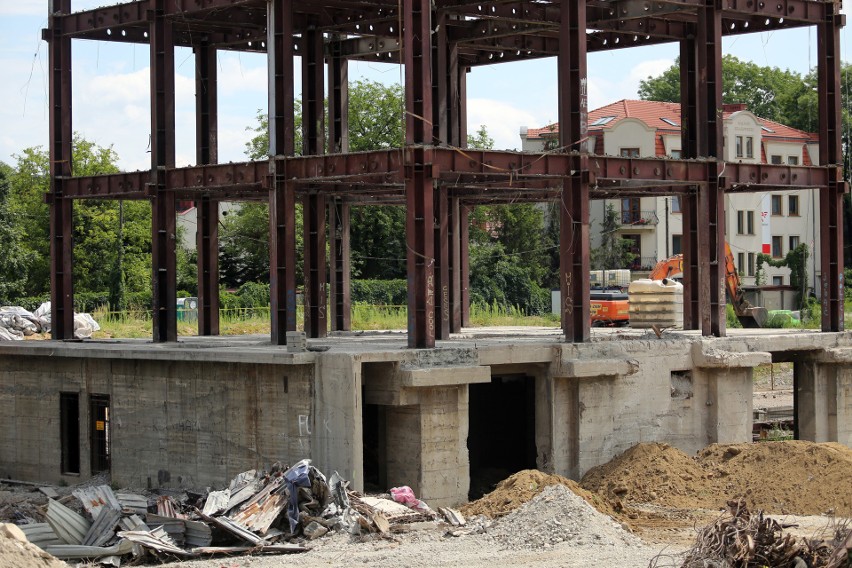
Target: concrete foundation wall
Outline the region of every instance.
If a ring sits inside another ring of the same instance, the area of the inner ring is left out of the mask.
[[[658,338],[647,332],[628,339],[567,344],[558,339],[520,342],[502,338],[473,342],[450,342],[434,350],[413,350],[391,343],[380,346],[338,342],[330,352],[294,354],[260,343],[215,350],[205,343],[168,347],[28,342],[0,347],[0,476],[49,482],[76,482],[92,475],[90,395],[109,396],[112,481],[124,486],[220,487],[240,471],[311,458],[323,472],[339,471],[357,489],[363,489],[365,464],[365,405],[371,405],[369,467],[384,489],[409,484],[421,498],[438,507],[466,501],[472,475],[468,443],[490,449],[492,440],[469,440],[471,385],[509,376],[528,382],[526,401],[518,400],[519,428],[526,428],[524,450],[540,469],[576,479],[639,442],[666,442],[691,454],[711,443],[734,443],[751,441],[753,368],[769,361],[795,361],[799,438],[852,445],[852,334],[780,333],[759,330],[743,336],[713,339],[674,333]],[[79,475],[63,475],[60,406],[62,392],[79,395]],[[478,412],[479,420],[507,420],[505,413]],[[516,402],[508,396],[509,413]]]

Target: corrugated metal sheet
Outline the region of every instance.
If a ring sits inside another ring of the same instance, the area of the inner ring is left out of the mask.
[[[128,530],[132,531],[135,530],[150,531],[150,527],[138,516],[134,514],[127,517],[123,517],[120,522],[120,527],[124,530]]]
[[[212,531],[209,525],[203,522],[186,520],[185,523],[186,528],[185,539],[185,543],[187,546],[198,547],[204,547],[209,546],[212,542]]]
[[[111,509],[120,511],[122,507],[112,490],[108,485],[101,485],[96,487],[80,488],[71,493],[80,500],[85,510],[91,515],[93,519],[97,519],[100,512],[103,507],[107,507]]]
[[[162,527],[170,538],[174,540],[176,544],[183,545],[185,538],[186,527],[184,519],[182,519],[150,513],[146,515],[146,524],[151,527]]]
[[[118,524],[122,514],[120,510],[116,510],[102,507],[100,513],[92,525],[81,543],[84,546],[94,546],[99,547],[104,545],[115,537],[115,529]]]
[[[283,485],[284,477],[279,477],[273,479],[259,492],[242,506],[239,512],[232,514],[230,518],[251,530],[264,535],[273,523],[288,505],[287,494]]]
[[[46,520],[59,538],[69,545],[80,545],[85,537],[91,525],[84,517],[53,499],[49,499]]]
[[[226,489],[221,491],[214,491],[209,493],[205,502],[202,513],[206,515],[215,515],[226,510],[230,499],[230,489]]]
[[[134,512],[134,513],[143,515],[147,513],[148,502],[146,497],[137,494],[127,493],[116,493],[115,495],[117,500],[121,506],[123,510],[129,510]]]
[[[117,543],[109,547],[100,547],[73,545],[48,546],[43,550],[61,559],[98,558],[113,556],[119,556],[129,554],[133,548],[133,543],[128,540],[122,540]]]
[[[118,533],[119,537],[126,539],[126,542],[135,543],[147,548],[182,556],[194,556],[194,554],[176,546],[161,527],[159,527],[151,531],[123,531]]]
[[[237,475],[231,482],[229,487],[230,491],[230,498],[226,510],[230,511],[237,506],[249,499],[262,488],[262,483],[258,478],[256,470],[250,470]]]
[[[238,523],[226,517],[204,517],[204,520],[212,523],[240,538],[255,545],[268,545],[269,543],[265,540]]]
[[[24,533],[30,542],[41,548],[48,545],[59,545],[63,543],[48,523],[35,523],[31,524],[18,526]]]

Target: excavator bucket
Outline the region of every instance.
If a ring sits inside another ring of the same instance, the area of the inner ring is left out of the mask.
[[[764,327],[768,318],[768,310],[764,307],[750,307],[745,310],[745,314],[737,316],[739,320],[744,328],[760,328]]]

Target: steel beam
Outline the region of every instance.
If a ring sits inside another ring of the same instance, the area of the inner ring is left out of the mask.
[[[723,153],[722,80],[722,25],[721,14],[716,5],[716,0],[704,0],[704,4],[698,11],[697,59],[699,80],[702,86],[698,95],[698,114],[704,129],[697,138],[697,149],[699,156],[708,158],[707,182],[699,188],[697,229],[698,251],[699,303],[702,336],[724,336],[726,319],[725,312],[725,248],[723,182],[720,178],[723,172],[721,160]]]
[[[327,336],[327,317],[326,222],[326,202],[324,196],[311,188],[303,201],[304,257],[305,300],[304,319],[305,331],[308,337],[317,338]],[[302,68],[302,125],[303,155],[320,155],[325,153],[324,100],[324,86],[323,34],[314,26],[309,26],[303,37],[305,48],[301,56]]]
[[[822,319],[822,331],[842,331],[844,327],[844,286],[843,213],[842,194],[847,190],[842,175],[843,162],[841,138],[841,89],[840,74],[841,64],[840,29],[845,24],[844,16],[838,13],[840,2],[828,2],[824,4],[823,21],[817,26],[818,46],[818,57],[819,143],[820,166],[827,168],[829,177],[828,187],[820,191],[820,243]]]
[[[150,0],[149,22],[150,28],[152,129],[151,152],[151,186],[153,194],[152,209],[152,243],[153,289],[152,300],[153,342],[177,342],[176,285],[176,216],[174,192],[167,186],[166,169],[175,166],[175,90],[174,41],[172,24],[166,17],[165,9],[168,0]]]
[[[685,38],[680,41],[681,114],[681,150],[683,158],[694,159],[699,157],[698,141],[706,128],[699,112],[699,92],[702,87],[699,76],[698,59],[698,47],[694,36]],[[699,300],[701,281],[699,274],[699,262],[700,252],[698,238],[698,198],[697,193],[685,195],[681,198],[682,222],[682,239],[684,259],[683,266],[684,300],[684,330],[695,330],[699,328],[700,320]],[[702,181],[707,179],[706,171],[702,176]]]
[[[571,170],[565,169],[560,206],[560,282],[562,302],[561,311],[562,328],[567,342],[586,342],[590,337],[589,287],[590,283],[589,211],[589,189],[588,166],[585,160],[580,160],[577,168]],[[586,1],[561,0],[560,51],[557,63],[559,91],[558,105],[559,119],[559,143],[563,151],[578,151],[584,159],[585,153],[588,121],[587,110],[587,67],[585,34],[586,26]]]
[[[287,173],[287,161],[279,156],[293,156],[295,148],[294,127],[294,62],[292,9],[294,0],[279,0],[269,3],[269,37],[267,43],[273,50],[268,57],[270,83],[269,94],[269,154],[274,157],[270,164],[272,178],[269,191],[271,340],[274,345],[286,345],[286,331],[296,331],[296,302],[295,199],[295,188]]]
[[[407,263],[408,285],[408,346],[414,348],[431,348],[435,346],[436,331],[435,306],[434,205],[434,176],[431,151],[422,146],[432,141],[433,126],[432,85],[431,0],[404,0],[404,39],[406,134],[405,166]]]
[[[64,180],[72,175],[72,103],[71,40],[63,36],[62,24],[63,20],[62,14],[71,13],[71,0],[49,0],[49,28],[46,37],[49,43],[49,72],[50,190],[49,194],[50,228],[51,303],[52,340],[74,339],[73,265],[73,201],[64,195]]]
[[[206,195],[195,201],[197,222],[196,227],[197,272],[198,284],[198,332],[200,336],[219,335],[219,278],[218,255],[218,202]],[[196,68],[196,159],[198,164],[215,164],[218,160],[218,134],[216,50],[203,43],[195,50]]]

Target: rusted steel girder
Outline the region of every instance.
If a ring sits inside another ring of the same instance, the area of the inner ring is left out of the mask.
[[[351,331],[351,290],[350,285],[351,263],[350,230],[350,205],[339,198],[333,198],[328,201],[329,249],[330,291],[331,304],[330,309],[331,329],[335,331]],[[342,54],[342,46],[339,38],[334,38],[329,47],[328,76],[328,111],[329,115],[328,134],[328,147],[330,153],[346,153],[349,149],[348,114],[348,62]]]
[[[72,173],[72,133],[71,110],[72,97],[71,72],[71,40],[62,35],[63,15],[71,11],[71,0],[50,0],[49,28],[45,36],[49,43],[49,73],[50,189],[48,196],[50,215],[51,310],[51,335],[54,340],[74,339],[73,266],[73,248],[72,233],[73,201],[65,196],[64,185]]]
[[[207,196],[203,196],[195,201],[196,211],[196,235],[198,298],[198,332],[200,336],[219,335],[219,275],[218,252],[218,201]],[[196,163],[201,164],[215,164],[218,160],[218,131],[216,50],[203,43],[195,49],[196,69]]]
[[[175,91],[174,45],[171,22],[165,17],[165,6],[168,0],[150,0],[151,74],[152,131],[151,150],[151,187],[153,195],[152,210],[152,279],[153,289],[152,300],[153,342],[177,342],[176,285],[176,214],[174,193],[168,186],[166,178],[166,168],[173,168],[175,164]]]
[[[269,190],[271,341],[274,345],[286,345],[286,331],[296,331],[296,286],[295,273],[296,263],[295,240],[295,186],[288,178],[287,160],[275,158],[270,161],[271,179]],[[279,0],[269,4],[269,37],[267,43],[273,50],[268,56],[270,81],[269,98],[269,124],[270,156],[293,156],[295,149],[294,125],[293,120],[295,103],[293,90],[294,72],[294,58],[292,16],[293,0]]]
[[[327,333],[326,208],[325,196],[311,188],[303,201],[305,306],[304,313],[304,325],[307,336],[313,338],[325,337]],[[302,37],[306,48],[302,54],[302,110],[303,114],[302,127],[303,153],[309,155],[322,155],[325,147],[323,33],[310,25]]]
[[[704,129],[697,138],[698,155],[710,159],[706,183],[699,189],[697,215],[698,269],[698,294],[702,336],[724,336],[726,319],[725,310],[725,240],[723,191],[724,183],[720,178],[723,174],[722,59],[722,25],[721,14],[716,7],[716,0],[705,0],[698,13],[697,58],[699,79],[702,84],[698,94],[698,114]],[[690,285],[695,291],[695,283],[691,281]]]
[[[838,12],[840,3],[824,4],[823,21],[817,26],[818,46],[818,93],[820,125],[819,130],[819,149],[820,165],[827,168],[829,175],[828,186],[820,191],[820,218],[822,326],[822,331],[842,331],[844,327],[844,289],[843,212],[842,195],[848,188],[842,176],[843,165],[841,135],[840,29],[845,23],[845,17]]]
[[[587,342],[590,337],[590,315],[589,298],[590,288],[589,195],[588,166],[585,153],[588,123],[587,106],[587,65],[585,31],[587,27],[585,1],[561,0],[560,51],[557,63],[559,91],[558,102],[559,124],[559,144],[563,151],[580,151],[579,160],[574,161],[578,167],[561,170],[564,176],[560,208],[560,263],[561,319],[565,340],[569,342]]]
[[[699,91],[702,87],[698,69],[698,46],[694,35],[680,40],[681,116],[681,152],[683,158],[694,159],[699,156],[698,140],[703,134],[705,127],[699,112]],[[700,317],[698,288],[700,281],[698,264],[699,254],[697,229],[698,225],[698,193],[682,195],[681,203],[683,235],[682,233],[684,299],[684,330],[695,330],[699,328]],[[707,179],[706,171],[701,177],[702,181]]]
[[[417,145],[430,144],[433,133],[432,78],[432,43],[431,0],[403,0],[404,26],[405,100],[406,117],[405,124],[406,145],[405,154],[407,271],[408,277],[408,346],[414,348],[434,348],[436,337],[434,227],[434,174],[432,162],[432,150]]]

